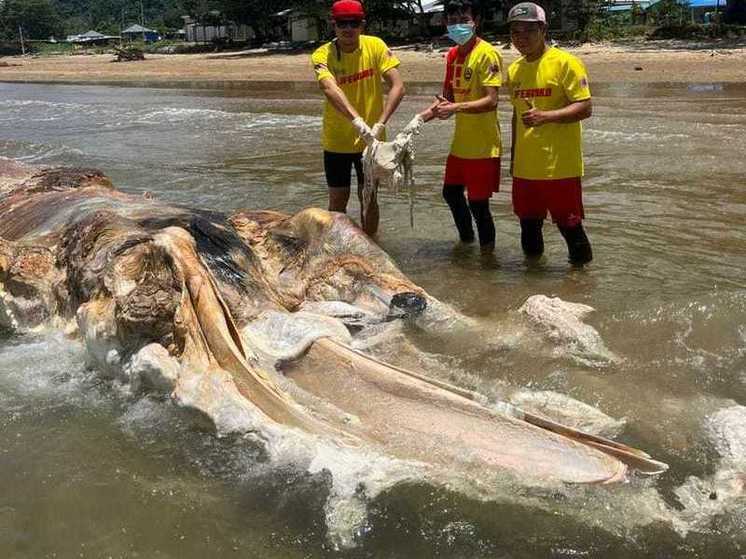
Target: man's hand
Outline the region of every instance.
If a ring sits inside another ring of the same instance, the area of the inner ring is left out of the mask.
[[[358,116],[352,122],[352,124],[355,129],[360,137],[368,145],[372,145],[375,140],[375,136],[370,128],[367,124],[362,117]]]
[[[382,140],[383,134],[385,130],[385,124],[382,122],[378,122],[371,128],[371,132],[373,136],[373,137],[379,140]]]
[[[441,96],[437,96],[439,102],[432,107],[434,115],[440,119],[447,119],[457,112],[458,108],[458,104],[450,101],[445,98]]]
[[[436,96],[436,100],[425,110],[419,113],[419,116],[423,119],[424,123],[429,121],[436,117],[434,110],[441,102],[442,96]]]
[[[550,120],[548,113],[544,111],[540,111],[532,106],[527,111],[522,113],[521,117],[523,124],[527,127],[537,127],[551,121]]]

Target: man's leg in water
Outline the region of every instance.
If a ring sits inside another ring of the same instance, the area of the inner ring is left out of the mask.
[[[331,211],[345,213],[349,199],[350,193],[351,173],[353,162],[351,154],[336,153],[324,151],[324,166],[329,195],[329,204],[328,209]]]
[[[527,219],[520,219],[521,233],[521,245],[525,255],[530,258],[537,258],[543,254],[544,250],[544,243],[542,229],[544,219]]]
[[[579,177],[557,180],[551,188],[545,191],[549,202],[549,210],[567,244],[569,262],[575,265],[582,265],[591,261],[593,257],[591,245],[582,225],[584,214],[581,181]]]
[[[472,222],[472,218],[465,194],[466,184],[464,173],[464,160],[449,154],[446,164],[444,183],[442,195],[449,207],[460,238],[461,242],[465,243],[469,243],[473,242],[475,237]]]
[[[489,253],[494,251],[495,245],[495,228],[493,218],[490,211],[489,204],[489,199],[483,200],[469,200],[469,206],[471,213],[475,220],[479,238],[481,253]]]
[[[472,222],[472,216],[464,193],[465,189],[464,185],[445,184],[443,188],[442,194],[450,209],[461,241],[465,243],[470,243],[474,241],[475,237]]]
[[[559,226],[560,231],[567,244],[568,250],[568,258],[570,263],[577,265],[582,265],[591,262],[593,257],[591,244],[583,228],[582,222],[572,227],[565,227]]]
[[[492,253],[495,247],[495,227],[489,204],[490,199],[493,193],[499,192],[500,182],[500,158],[485,158],[484,159],[464,160],[462,165],[471,213],[476,223],[481,252],[485,254]]]

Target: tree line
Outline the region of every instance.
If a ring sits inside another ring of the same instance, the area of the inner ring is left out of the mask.
[[[323,16],[328,13],[330,2],[319,2],[315,0],[0,0],[0,40],[11,41],[18,38],[20,28],[25,38],[39,40],[79,33],[92,29],[105,34],[117,35],[122,29],[134,23],[142,23],[148,27],[164,32],[182,28],[184,23],[182,17],[187,15],[200,22],[215,23],[232,22],[251,25],[260,33],[272,25],[272,15],[289,8],[299,9],[313,15]],[[365,4],[371,20],[384,20],[423,11],[422,0],[367,0]]]
[[[324,18],[328,13],[332,0],[0,0],[0,41],[17,41],[21,31],[26,39],[43,40],[53,36],[57,38],[93,29],[105,34],[118,35],[122,29],[134,23],[142,23],[163,33],[184,27],[182,16],[186,15],[205,23],[222,23],[227,21],[251,25],[261,38],[273,24],[272,15],[291,7]],[[369,21],[382,23],[404,16],[424,13],[422,0],[364,0]],[[555,7],[555,15],[561,4],[564,15],[571,15],[584,28],[602,9],[608,0],[537,0],[551,12]],[[723,0],[726,19],[734,23],[746,24],[746,0]],[[506,10],[518,0],[483,0],[482,4],[489,10]]]

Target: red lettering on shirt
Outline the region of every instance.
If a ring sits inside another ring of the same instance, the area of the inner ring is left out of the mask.
[[[513,96],[515,98],[526,99],[540,97],[552,97],[552,88],[530,88],[528,89],[515,89]]]
[[[346,76],[339,76],[337,79],[338,84],[342,85],[354,83],[361,80],[373,77],[375,73],[373,69],[367,69],[360,72]]]

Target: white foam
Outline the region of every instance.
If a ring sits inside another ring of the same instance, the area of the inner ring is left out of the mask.
[[[723,460],[729,464],[738,465],[746,471],[746,406],[737,405],[722,409],[708,417],[706,423],[706,432]]]
[[[533,295],[527,299],[518,312],[528,318],[530,322],[543,331],[548,338],[556,344],[554,353],[559,356],[568,355],[583,364],[591,366],[601,366],[622,360],[607,349],[598,331],[594,328],[584,323],[583,319],[594,310],[592,306],[564,301],[558,297],[549,297],[542,295]]]
[[[77,342],[69,340],[62,334],[58,332],[51,334],[45,333],[16,340],[0,347],[0,369],[3,373],[0,377],[0,391],[21,398],[25,406],[32,406],[41,400],[54,401],[83,401],[85,386],[90,382],[90,376],[85,370],[84,358],[85,354],[81,345]],[[91,400],[95,402],[95,394],[90,394]]]

